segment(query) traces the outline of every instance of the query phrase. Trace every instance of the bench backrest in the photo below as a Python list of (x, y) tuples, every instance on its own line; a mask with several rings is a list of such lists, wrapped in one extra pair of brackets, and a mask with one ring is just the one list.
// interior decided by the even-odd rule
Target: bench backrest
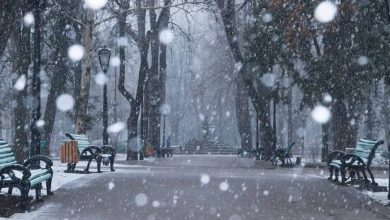
[(5, 141), (1, 139), (0, 140), (0, 169), (4, 167), (9, 165), (16, 164), (17, 162), (13, 151), (9, 144)]
[(291, 153), (292, 149), (295, 144), (294, 142), (292, 143), (287, 147), (286, 151), (286, 155), (292, 154)]
[(86, 148), (90, 146), (91, 146), (91, 144), (88, 139), (88, 137), (84, 134), (71, 134), (67, 133), (65, 134), (69, 139), (77, 141), (78, 148), (80, 153)]
[(371, 140), (363, 138), (358, 141), (356, 147), (354, 151), (354, 154), (362, 158), (363, 158), (367, 159), (367, 163), (368, 167), (370, 165), (372, 160), (375, 156), (375, 152), (379, 145), (383, 144), (384, 143), (383, 141)]

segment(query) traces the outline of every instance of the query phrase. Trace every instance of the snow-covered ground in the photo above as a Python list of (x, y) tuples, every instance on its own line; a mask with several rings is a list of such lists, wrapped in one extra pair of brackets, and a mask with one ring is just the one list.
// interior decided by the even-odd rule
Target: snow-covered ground
[[(101, 174), (93, 173), (89, 174), (77, 173), (78, 174), (71, 173), (67, 173), (63, 172), (67, 169), (67, 164), (60, 162), (59, 158), (53, 159), (53, 164), (52, 168), (54, 173), (54, 176), (52, 182), (52, 191), (56, 191), (64, 185), (71, 182), (83, 177), (86, 175), (93, 175), (97, 177)], [(87, 161), (81, 161), (76, 165), (76, 170), (82, 170), (87, 166)], [(136, 165), (131, 165), (115, 164), (114, 167), (117, 168), (124, 168), (133, 167)], [(125, 154), (118, 154), (116, 157), (116, 161), (125, 160), (126, 156)], [(90, 171), (95, 172), (97, 171), (96, 167), (96, 163), (97, 162), (93, 161), (90, 166)], [(13, 189), (13, 195), (20, 195), (19, 189)], [(104, 172), (109, 170), (109, 166), (102, 166), (101, 170)], [(46, 195), (46, 186), (44, 183), (43, 186), (42, 195)], [(29, 196), (35, 196), (35, 190), (30, 190)], [(6, 193), (8, 189), (2, 189), (0, 193)]]
[[(366, 191), (366, 190), (362, 192), (367, 195), (376, 201), (384, 205), (388, 205), (390, 201), (388, 200), (387, 195), (388, 197), (388, 192), (378, 192)], [(376, 177), (375, 181), (380, 185), (378, 186), (385, 186), (389, 187), (389, 179), (377, 179)]]

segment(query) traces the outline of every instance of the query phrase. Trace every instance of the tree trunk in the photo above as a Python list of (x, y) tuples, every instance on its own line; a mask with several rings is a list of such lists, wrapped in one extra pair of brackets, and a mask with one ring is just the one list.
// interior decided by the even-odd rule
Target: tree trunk
[[(15, 50), (11, 52), (13, 58), (13, 62), (12, 66), (15, 73), (16, 71), (18, 78), (23, 77), (28, 78), (28, 71), (31, 60), (30, 53), (31, 55), (30, 34), (30, 28), (24, 26), (20, 28), (20, 20), (26, 11), (23, 8), (22, 10), (18, 10), (17, 15), (15, 20), (14, 18), (14, 27), (16, 27), (13, 32), (12, 39), (12, 46)], [(15, 124), (15, 137), (14, 150), (17, 162), (21, 162), (28, 157), (28, 136), (27, 132), (28, 126), (27, 92), (28, 92), (27, 84), (21, 91), (16, 91), (15, 97), (16, 103), (14, 108)]]
[[(287, 111), (288, 111), (287, 115), (288, 119), (288, 129), (287, 145), (288, 145), (294, 142), (293, 137), (293, 101), (292, 103), (293, 94), (292, 96), (293, 88), (292, 83), (290, 83), (288, 90), (288, 107)], [(289, 80), (292, 81), (292, 79)]]
[(237, 85), (235, 97), (235, 101), (236, 117), (238, 129), (240, 135), (241, 141), (241, 149), (245, 150), (246, 151), (250, 150), (252, 146), (252, 141), (251, 122), (249, 112), (249, 102), (248, 97), (243, 83), (240, 79), (237, 83)]
[[(118, 89), (120, 93), (124, 96), (129, 103), (131, 109), (130, 114), (127, 120), (127, 129), (128, 133), (127, 142), (127, 160), (131, 159), (132, 153), (131, 144), (131, 140), (137, 137), (138, 121), (141, 109), (141, 103), (142, 105), (144, 87), (148, 70), (149, 72), (148, 65), (147, 57), (148, 51), (148, 37), (145, 32), (145, 18), (146, 10), (141, 8), (141, 1), (137, 0), (137, 14), (138, 32), (138, 36), (134, 39), (138, 44), (138, 48), (140, 52), (141, 61), (140, 66), (139, 75), (136, 94), (135, 99), (131, 93), (125, 88), (125, 76), (126, 72), (125, 67), (125, 62), (126, 56), (125, 51), (125, 47), (121, 46), (119, 50), (120, 62), (119, 76), (118, 85)], [(119, 34), (121, 38), (125, 36), (126, 22), (127, 13), (123, 12), (117, 17), (119, 28)]]
[(333, 134), (334, 140), (334, 145), (333, 149), (336, 150), (344, 151), (347, 146), (348, 148), (348, 141), (347, 136), (348, 138), (349, 127), (348, 123), (349, 123), (347, 112), (347, 108), (343, 100), (341, 99), (335, 99), (332, 110), (333, 110), (332, 114), (333, 118), (333, 128), (334, 136)]
[(94, 20), (95, 12), (87, 8), (87, 19), (85, 33), (85, 42), (86, 46), (85, 53), (86, 51), (85, 58), (85, 63), (83, 71), (81, 77), (81, 87), (79, 101), (79, 107), (77, 116), (76, 121), (76, 134), (85, 134), (87, 130), (87, 123), (88, 105), (90, 85), (91, 77), (93, 48), (93, 42)]
[(3, 0), (1, 4), (0, 5), (0, 27), (2, 27), (2, 30), (0, 34), (0, 57), (2, 56), (6, 48), (8, 41), (9, 38), (12, 31), (13, 24), (13, 20), (15, 17), (15, 13), (17, 4), (15, 4), (13, 0)]
[(389, 100), (390, 94), (390, 77), (389, 80), (384, 86), (384, 96), (382, 110), (382, 115), (384, 124), (385, 136), (387, 146), (389, 146), (390, 144), (390, 98)]
[[(254, 86), (253, 81), (249, 74), (247, 70), (248, 68), (247, 63), (241, 53), (238, 41), (238, 34), (236, 26), (235, 0), (227, 0), (225, 5), (225, 0), (216, 0), (217, 4), (219, 8), (225, 31), (226, 36), (235, 61), (238, 64), (243, 67), (239, 70), (239, 74), (245, 85), (245, 89), (246, 89), (258, 116), (261, 123), (261, 131), (262, 146), (264, 149), (264, 155), (265, 159), (270, 159), (274, 149), (274, 143), (276, 142), (273, 131), (270, 121), (269, 106), (269, 98), (262, 93), (258, 94)], [(268, 102), (268, 105), (263, 104)]]
[(367, 108), (366, 115), (366, 137), (369, 139), (374, 140), (375, 136), (374, 137), (375, 119), (375, 113), (373, 109), (373, 104), (371, 100), (371, 96), (369, 96), (366, 103)]
[[(44, 121), (45, 121), (44, 134), (44, 138), (47, 142), (47, 146), (45, 154), (50, 156), (50, 147), (49, 149), (53, 129), (56, 116), (57, 109), (55, 103), (57, 98), (63, 91), (65, 87), (66, 75), (67, 72), (66, 57), (61, 57), (58, 62), (56, 66), (56, 70), (58, 70), (52, 78), (50, 91), (49, 92), (45, 110)], [(66, 54), (63, 50), (61, 54)]]

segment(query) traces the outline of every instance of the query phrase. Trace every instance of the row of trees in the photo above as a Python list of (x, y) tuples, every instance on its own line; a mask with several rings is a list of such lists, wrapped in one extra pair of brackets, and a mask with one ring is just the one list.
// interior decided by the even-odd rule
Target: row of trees
[[(203, 70), (207, 73), (214, 71), (224, 73), (216, 76), (213, 80), (223, 79), (224, 83), (209, 84), (217, 89), (212, 101), (218, 112), (218, 125), (222, 127), (223, 109), (226, 100), (234, 103), (237, 126), (242, 148), (247, 149), (253, 146), (253, 139), (251, 123), (251, 107), (256, 113), (256, 121), (260, 126), (260, 143), (269, 158), (276, 145), (279, 131), (270, 110), (276, 111), (277, 107), (287, 106), (287, 115), (279, 117), (288, 120), (288, 142), (293, 142), (296, 117), (305, 118), (305, 114), (293, 115), (294, 99), (293, 87), (303, 97), (298, 100), (301, 109), (310, 109), (320, 104), (329, 108), (332, 113), (331, 121), (322, 125), (322, 144), (327, 148), (331, 146), (338, 150), (353, 145), (358, 135), (359, 125), (365, 124), (368, 138), (378, 138), (379, 134), (373, 132), (376, 126), (374, 118), (378, 114), (373, 99), (382, 87), (386, 94), (390, 94), (388, 75), (389, 37), (387, 1), (337, 1), (338, 15), (334, 21), (324, 24), (314, 20), (313, 11), (321, 1), (255, 0), (238, 3), (234, 0), (221, 0), (194, 2), (165, 0), (161, 1), (121, 0), (109, 1), (103, 10), (96, 11), (86, 8), (83, 1), (48, 1), (43, 12), (42, 61), (42, 85), (47, 91), (43, 117), (44, 125), (41, 131), (44, 139), (50, 141), (58, 112), (55, 104), (58, 96), (69, 92), (75, 99), (75, 108), (66, 115), (73, 119), (76, 133), (85, 133), (96, 124), (96, 117), (101, 111), (95, 103), (96, 97), (91, 86), (93, 75), (99, 68), (94, 54), (100, 46), (118, 47), (120, 64), (117, 89), (122, 96), (121, 111), (127, 114), (127, 136), (128, 156), (130, 156), (132, 141), (138, 136), (146, 145), (160, 146), (161, 105), (166, 102), (167, 71), (170, 58), (169, 46), (160, 41), (160, 31), (175, 27), (185, 33), (172, 19), (172, 12), (182, 11), (186, 16), (202, 9), (215, 16), (215, 27), (222, 27), (223, 32), (215, 31), (221, 40), (206, 52), (215, 54), (219, 48), (229, 48), (229, 53), (223, 50), (218, 64)], [(31, 12), (32, 1), (22, 0), (5, 0), (0, 6), (0, 25), (4, 30), (0, 35), (0, 46), (2, 89), (0, 106), (1, 118), (7, 117), (7, 112), (12, 105), (14, 118), (8, 120), (13, 128), (15, 149), (19, 161), (28, 155), (29, 100), (30, 83), (20, 90), (8, 90), (17, 80), (25, 78), (29, 82), (34, 29), (23, 21), (27, 13)], [(193, 100), (197, 114), (207, 112), (209, 101), (201, 100), (207, 83), (199, 82)], [(75, 62), (68, 59), (68, 48), (74, 44), (84, 45), (85, 53), (83, 61)], [(385, 94), (383, 101), (383, 127), (388, 135), (389, 102)], [(182, 95), (178, 90), (178, 100), (173, 100), (171, 107), (185, 109), (179, 102), (184, 97), (189, 98), (187, 93)], [(178, 133), (180, 121), (184, 114), (180, 113), (172, 123)], [(265, 77), (271, 77), (271, 86), (264, 82)], [(139, 60), (134, 64), (129, 64), (130, 60)], [(182, 82), (189, 79), (177, 78)], [(190, 41), (194, 36), (186, 36)]]

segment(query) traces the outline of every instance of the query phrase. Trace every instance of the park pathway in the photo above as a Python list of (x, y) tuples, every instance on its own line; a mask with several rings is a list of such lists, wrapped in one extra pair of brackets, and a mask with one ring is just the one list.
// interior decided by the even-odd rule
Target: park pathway
[(152, 161), (145, 161), (131, 168), (118, 168), (115, 173), (106, 172), (96, 178), (96, 175), (88, 175), (77, 182), (68, 184), (58, 190), (54, 196), (47, 199), (42, 207), (31, 213), (30, 218), (35, 219), (142, 219), (148, 220), (173, 219), (227, 219), (231, 220), (252, 219), (358, 219), (390, 219), (390, 209), (383, 207), (349, 187), (340, 187), (332, 184), (325, 179), (326, 173), (320, 169), (296, 168), (292, 169), (284, 168), (274, 169), (264, 162), (257, 163), (250, 159), (238, 158), (234, 156), (186, 156), (181, 155), (171, 158), (163, 158)]

